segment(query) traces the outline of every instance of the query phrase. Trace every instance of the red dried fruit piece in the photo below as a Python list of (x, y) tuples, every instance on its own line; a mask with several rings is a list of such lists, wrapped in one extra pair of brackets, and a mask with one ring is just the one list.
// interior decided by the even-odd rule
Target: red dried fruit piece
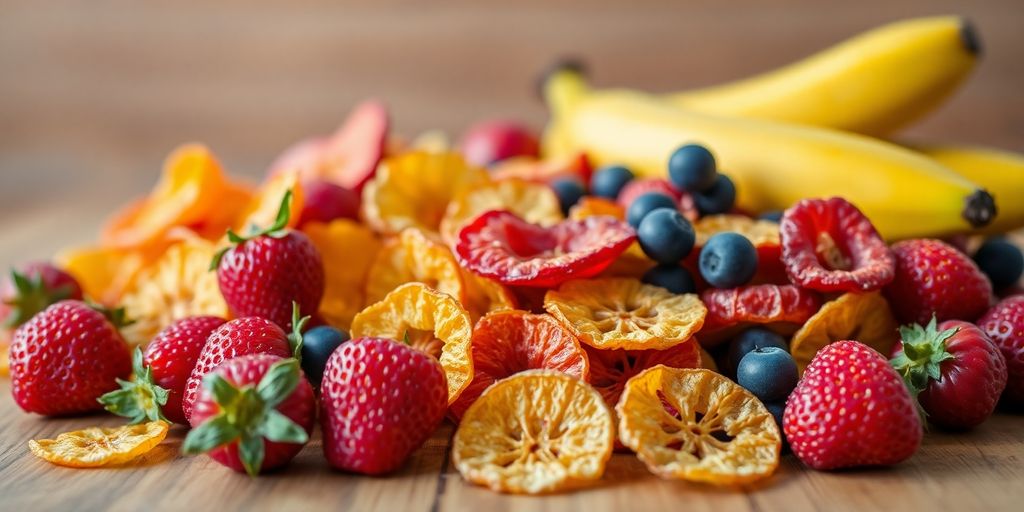
[(590, 383), (601, 395), (609, 406), (617, 404), (629, 379), (643, 371), (658, 365), (663, 365), (673, 368), (701, 368), (701, 348), (695, 337), (690, 340), (665, 350), (603, 350), (584, 345), (590, 364)]
[(895, 257), (870, 221), (856, 206), (839, 197), (826, 199), (804, 199), (786, 211), (780, 224), (783, 260), (790, 280), (799, 286), (825, 292), (853, 292), (878, 290), (893, 280), (895, 273)]
[(688, 193), (677, 189), (666, 180), (658, 178), (643, 178), (633, 180), (624, 186), (617, 199), (618, 204), (625, 209), (638, 197), (647, 193), (660, 193), (670, 197), (677, 202), (679, 210), (689, 221), (693, 222), (701, 217), (692, 196)]
[(568, 280), (593, 277), (609, 266), (636, 238), (634, 230), (625, 223), (611, 217), (599, 216), (578, 220), (567, 220), (549, 227), (543, 227), (529, 223), (507, 211), (491, 211), (482, 214), (460, 231), (455, 249), (460, 264), (477, 274), (494, 279), (504, 284), (537, 287), (554, 287)]
[(804, 323), (820, 309), (823, 301), (818, 293), (791, 285), (779, 285), (765, 284), (745, 286), (729, 289), (708, 289), (701, 293), (701, 299), (708, 309), (701, 340), (712, 344), (725, 336), (720, 336), (730, 328), (744, 324), (757, 324), (790, 323), (798, 326)]

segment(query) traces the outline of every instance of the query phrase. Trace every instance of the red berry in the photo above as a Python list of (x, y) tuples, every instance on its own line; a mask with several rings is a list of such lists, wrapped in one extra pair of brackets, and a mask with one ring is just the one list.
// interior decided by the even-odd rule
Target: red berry
[(215, 369), (207, 380), (196, 402), (191, 421), (193, 429), (186, 438), (183, 447), (185, 453), (207, 452), (212, 459), (236, 471), (246, 472), (253, 476), (261, 472), (283, 466), (296, 456), (308, 440), (316, 418), (316, 404), (312, 388), (295, 359), (287, 359), (265, 354), (255, 354), (230, 359)]
[(129, 348), (114, 325), (100, 312), (79, 301), (62, 301), (48, 307), (17, 329), (10, 349), (12, 393), (17, 404), (25, 411), (46, 415), (67, 415), (103, 409), (97, 399), (105, 393), (118, 388), (116, 378), (126, 379), (130, 376), (132, 363)]
[(1017, 406), (1024, 406), (1024, 294), (1005, 298), (985, 313), (978, 322), (978, 326), (984, 331), (999, 349), (1004, 357), (1008, 371), (1008, 381), (1002, 398), (1010, 405)]
[(704, 336), (742, 324), (765, 324), (782, 322), (801, 325), (817, 312), (823, 301), (818, 293), (791, 285), (777, 285), (765, 284), (744, 286), (730, 289), (707, 289), (701, 293), (701, 299), (707, 307), (708, 311), (702, 331), (701, 342), (707, 341)]
[(8, 279), (0, 283), (0, 326), (15, 328), (21, 325), (50, 305), (62, 300), (82, 300), (83, 294), (79, 283), (69, 274), (47, 262), (31, 262), (16, 270), (12, 270)]
[(360, 197), (353, 191), (330, 182), (321, 180), (303, 181), (302, 188), (304, 197), (302, 209), (299, 216), (298, 226), (311, 222), (322, 222), (326, 223), (336, 219), (345, 219), (358, 220)]
[(902, 241), (893, 245), (892, 249), (896, 257), (895, 278), (884, 290), (896, 317), (900, 322), (925, 324), (934, 316), (939, 322), (952, 319), (971, 321), (978, 319), (991, 305), (992, 291), (990, 282), (971, 259), (951, 246), (938, 240), (919, 239)]
[(514, 157), (522, 157), (537, 158), (539, 154), (539, 143), (533, 132), (521, 124), (510, 121), (494, 120), (480, 123), (471, 127), (463, 137), (459, 145), (459, 149), (468, 163), (479, 167), (487, 166), (502, 160)]
[(783, 262), (790, 280), (798, 286), (825, 292), (860, 292), (880, 289), (893, 280), (895, 260), (892, 253), (869, 220), (854, 205), (839, 197), (826, 199), (803, 199), (785, 212), (780, 223), (780, 233)]
[(814, 469), (823, 470), (864, 466), (893, 465), (909, 458), (919, 447), (923, 432), (920, 418), (912, 398), (901, 377), (881, 354), (858, 341), (837, 341), (820, 350), (806, 369), (802, 378), (788, 399), (784, 415), (784, 432), (793, 452), (803, 463)]
[(163, 412), (167, 419), (176, 423), (187, 424), (187, 420), (182, 409), (182, 401), (186, 384), (211, 333), (227, 321), (222, 318), (207, 316), (185, 318), (175, 322), (164, 329), (147, 345), (144, 355), (144, 364), (149, 367), (154, 383), (168, 391), (168, 399), (163, 408)]
[(410, 455), (428, 439), (443, 419), (446, 410), (448, 392), (444, 372), (436, 359), (393, 340), (378, 338), (360, 338), (343, 344), (328, 360), (321, 390), (323, 443), (326, 458), (334, 468), (374, 475), (386, 473), (398, 469)]

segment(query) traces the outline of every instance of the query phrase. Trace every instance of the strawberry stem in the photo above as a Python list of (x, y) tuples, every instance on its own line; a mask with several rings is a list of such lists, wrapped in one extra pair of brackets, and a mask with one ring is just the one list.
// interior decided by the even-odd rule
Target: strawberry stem
[(130, 381), (116, 379), (121, 389), (109, 392), (101, 396), (98, 400), (107, 411), (117, 415), (129, 418), (129, 424), (136, 424), (148, 421), (161, 421), (171, 423), (163, 414), (161, 408), (167, 403), (169, 392), (155, 383), (152, 376), (151, 368), (144, 365), (142, 350), (137, 347), (133, 353), (133, 371), (134, 379)]
[(262, 230), (255, 226), (250, 229), (250, 234), (246, 236), (242, 236), (236, 233), (231, 229), (227, 230), (226, 234), (230, 243), (227, 247), (221, 249), (213, 257), (209, 270), (213, 271), (217, 269), (223, 257), (227, 251), (247, 241), (263, 236), (268, 236), (274, 238), (281, 238), (287, 235), (288, 231), (287, 227), (291, 213), (290, 208), (293, 196), (293, 191), (289, 188), (282, 198), (274, 223)]

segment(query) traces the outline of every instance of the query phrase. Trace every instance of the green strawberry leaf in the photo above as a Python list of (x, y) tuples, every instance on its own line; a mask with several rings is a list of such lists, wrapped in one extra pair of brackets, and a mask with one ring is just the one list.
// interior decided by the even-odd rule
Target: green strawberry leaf
[(229, 443), (241, 437), (241, 431), (234, 425), (230, 421), (226, 415), (219, 415), (190, 430), (185, 439), (181, 449), (183, 453), (188, 454), (204, 453)]
[(245, 242), (261, 236), (268, 236), (272, 238), (281, 238), (287, 235), (289, 231), (287, 225), (290, 219), (290, 207), (293, 197), (293, 191), (289, 188), (283, 196), (274, 222), (271, 226), (261, 230), (257, 225), (250, 226), (249, 234), (245, 236), (240, 235), (230, 229), (227, 230), (226, 235), (231, 245), (220, 250), (213, 257), (209, 270), (214, 272), (219, 266), (221, 261), (226, 253), (230, 250)]
[(241, 392), (220, 375), (211, 372), (203, 378), (203, 384), (211, 393), (216, 403), (222, 406), (228, 406), (236, 402)]
[(258, 476), (260, 470), (264, 459), (265, 453), (264, 441), (262, 437), (257, 435), (245, 435), (240, 440), (238, 446), (238, 455), (241, 462), (247, 473), (250, 477), (254, 477)]
[(117, 415), (129, 418), (129, 423), (134, 424), (150, 421), (159, 421), (171, 422), (162, 414), (162, 407), (167, 403), (169, 392), (155, 383), (152, 377), (151, 369), (144, 366), (141, 348), (136, 348), (133, 354), (133, 369), (134, 379), (130, 381), (117, 379), (120, 389), (106, 393), (97, 399), (107, 411)]
[(301, 351), (303, 343), (303, 331), (306, 325), (311, 320), (310, 316), (301, 317), (300, 309), (297, 301), (292, 301), (292, 317), (291, 321), (292, 327), (292, 331), (288, 336), (289, 344), (292, 350), (292, 354), (295, 359), (301, 360)]
[(309, 441), (308, 435), (303, 428), (287, 417), (276, 410), (272, 409), (267, 412), (265, 420), (261, 426), (259, 432), (265, 439), (276, 442), (285, 443), (303, 444)]
[(70, 285), (64, 285), (51, 289), (47, 287), (43, 280), (42, 273), (38, 273), (30, 277), (12, 268), (10, 272), (10, 280), (14, 287), (14, 295), (3, 302), (10, 307), (10, 314), (5, 318), (0, 318), (0, 326), (13, 329), (26, 322), (52, 304), (71, 297), (73, 289)]
[(290, 358), (278, 362), (271, 366), (267, 372), (261, 379), (256, 388), (257, 394), (267, 409), (272, 409), (288, 398), (298, 385), (301, 378), (299, 370), (299, 364), (297, 360)]

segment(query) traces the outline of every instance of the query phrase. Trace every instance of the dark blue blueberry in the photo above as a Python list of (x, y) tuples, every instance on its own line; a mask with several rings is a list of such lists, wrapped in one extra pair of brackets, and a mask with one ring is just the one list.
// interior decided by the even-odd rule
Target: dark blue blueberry
[(565, 178), (552, 181), (550, 185), (558, 198), (563, 215), (568, 215), (569, 209), (579, 201), (584, 196), (586, 192), (582, 184), (577, 180), (570, 178)]
[(670, 157), (668, 164), (668, 170), (670, 179), (677, 188), (693, 193), (701, 193), (710, 189), (716, 182), (717, 175), (715, 158), (709, 150), (703, 146), (696, 144), (688, 144), (677, 149)]
[(775, 347), (788, 351), (788, 346), (786, 340), (780, 335), (770, 330), (759, 327), (753, 327), (742, 332), (732, 340), (729, 346), (728, 362), (731, 369), (735, 371), (741, 359), (748, 353), (758, 348)]
[(779, 401), (787, 398), (790, 393), (795, 387), (799, 378), (797, 366), (791, 355), (783, 349), (776, 347), (763, 347), (754, 350), (746, 354), (740, 361), (736, 371), (736, 382), (764, 402)]
[(719, 174), (713, 186), (703, 193), (694, 193), (693, 196), (696, 206), (702, 215), (710, 215), (727, 213), (732, 209), (735, 203), (736, 195), (736, 191), (735, 186), (731, 179), (724, 175)]
[(702, 249), (699, 258), (699, 269), (702, 277), (712, 286), (718, 288), (733, 288), (747, 283), (752, 279), (757, 269), (757, 254), (756, 249), (748, 239), (736, 233), (730, 232), (724, 232), (712, 236)]
[(647, 214), (656, 209), (661, 208), (677, 208), (675, 201), (670, 197), (664, 194), (656, 192), (649, 192), (638, 197), (628, 206), (626, 214), (626, 219), (630, 226), (634, 228), (638, 228), (640, 223)]
[(676, 264), (669, 265), (658, 265), (652, 268), (645, 273), (642, 278), (642, 282), (652, 285), (662, 287), (675, 294), (696, 293), (696, 287), (692, 277), (688, 270)]
[(763, 213), (758, 218), (761, 220), (765, 220), (777, 223), (780, 223), (783, 215), (784, 211), (780, 210), (776, 210)]
[(667, 264), (677, 263), (691, 253), (695, 243), (695, 232), (689, 221), (675, 208), (660, 208), (652, 211), (645, 216), (637, 229), (637, 237), (641, 248), (647, 256), (658, 263)]
[(307, 331), (303, 336), (301, 351), (301, 367), (315, 389), (319, 389), (323, 376), (325, 367), (328, 359), (335, 349), (344, 342), (350, 340), (349, 335), (345, 332), (329, 326), (318, 326)]
[(603, 167), (595, 171), (591, 179), (590, 186), (592, 195), (615, 200), (624, 186), (634, 179), (634, 174), (625, 167), (616, 165)]
[(1012, 285), (1018, 281), (1024, 271), (1024, 256), (1017, 247), (1001, 238), (993, 238), (985, 241), (974, 255), (974, 260), (982, 271), (991, 281), (994, 289), (999, 290)]

